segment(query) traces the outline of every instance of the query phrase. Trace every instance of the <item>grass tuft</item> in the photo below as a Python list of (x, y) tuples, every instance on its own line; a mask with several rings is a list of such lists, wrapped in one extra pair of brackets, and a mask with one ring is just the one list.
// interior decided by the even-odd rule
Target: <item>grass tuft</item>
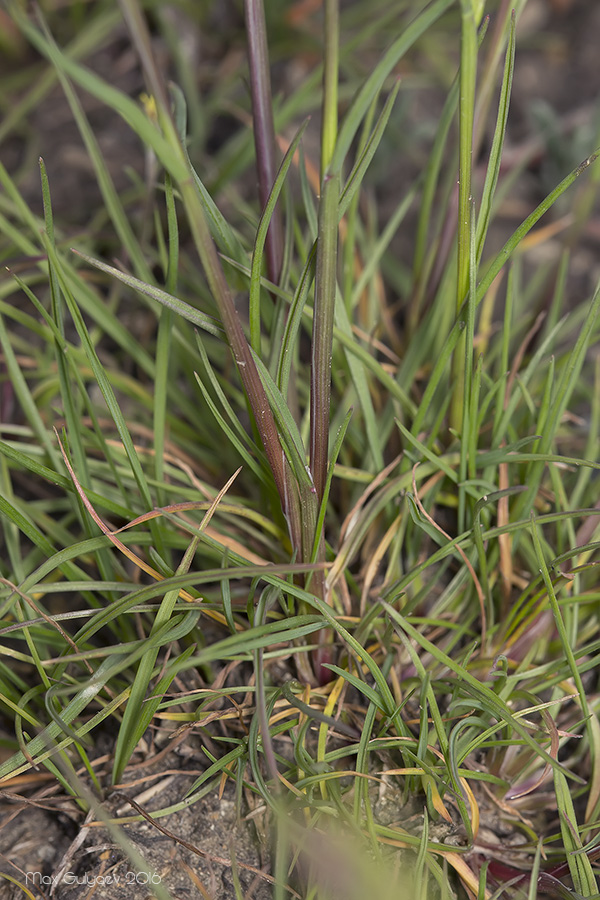
[[(29, 16), (15, 1), (4, 15), (15, 38), (14, 74), (6, 74), (0, 142), (27, 143), (23, 161), (0, 167), (0, 252), (7, 271), (0, 284), (0, 781), (3, 791), (26, 794), (21, 817), (50, 791), (78, 825), (101, 824), (134, 867), (148, 866), (127, 829), (143, 821), (194, 855), (229, 868), (235, 897), (249, 896), (251, 876), (276, 898), (359, 897), (473, 898), (598, 897), (600, 786), (598, 570), (600, 371), (593, 349), (599, 333), (600, 287), (578, 294), (571, 273), (584, 262), (600, 169), (588, 128), (584, 159), (539, 201), (522, 175), (529, 150), (511, 147), (510, 107), (524, 5), (469, 0), (387, 4), (268, 4), (246, 0), (241, 18), (218, 4), (160, 10), (123, 0), (120, 13), (79, 5)], [(261, 845), (264, 866), (246, 861), (240, 846), (216, 858), (178, 833), (176, 814), (221, 800), (233, 796), (236, 819)], [(57, 103), (78, 135), (95, 200), (89, 210), (60, 174), (59, 151), (37, 124)], [(196, 761), (193, 780), (155, 803), (131, 794), (151, 762), (182, 774), (181, 748)], [(189, 56), (180, 28), (208, 42), (209, 65)], [(119, 53), (125, 33), (133, 83), (104, 58)], [(533, 210), (508, 230), (506, 211), (517, 194)], [(115, 168), (101, 122), (127, 147)], [(425, 84), (441, 111), (432, 117), (418, 98)], [(155, 896), (175, 898), (177, 887), (160, 875)], [(198, 870), (181, 863), (196, 888), (209, 897)], [(39, 187), (31, 187), (40, 145)]]

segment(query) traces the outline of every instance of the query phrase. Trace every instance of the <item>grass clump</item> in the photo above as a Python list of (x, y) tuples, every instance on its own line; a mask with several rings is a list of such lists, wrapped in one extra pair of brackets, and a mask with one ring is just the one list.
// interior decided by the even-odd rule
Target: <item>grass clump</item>
[[(97, 183), (96, 205), (76, 229), (69, 225), (47, 161), (40, 161), (41, 206), (26, 184), (31, 160), (0, 172), (0, 248), (8, 271), (0, 298), (3, 409), (1, 442), (0, 695), (5, 721), (0, 776), (10, 790), (26, 773), (47, 771), (78, 817), (102, 821), (136, 866), (144, 864), (126, 834), (130, 815), (113, 816), (110, 794), (151, 757), (188, 740), (204, 763), (202, 772), (175, 801), (151, 811), (153, 824), (233, 785), (238, 818), (250, 813), (269, 853), (273, 897), (394, 895), (400, 882), (420, 897), (595, 897), (600, 791), (597, 667), (596, 482), (600, 376), (589, 351), (597, 337), (600, 293), (569, 301), (569, 263), (590, 216), (598, 173), (593, 151), (502, 240), (495, 220), (521, 171), (502, 164), (521, 10), (472, 0), (342, 6), (326, 0), (320, 17), (296, 3), (286, 12), (246, 0), (243, 20), (212, 38), (238, 60), (245, 45), (244, 83), (228, 69), (201, 80), (181, 38), (181, 21), (216, 27), (211, 4), (182, 19), (124, 0), (120, 12), (100, 2), (80, 29), (78, 3), (64, 16), (28, 17), (16, 2), (7, 16), (23, 57), (10, 90), (21, 97), (0, 131), (2, 141), (25, 132), (32, 108), (49, 103), (59, 82)], [(423, 72), (444, 71), (447, 95), (421, 167), (395, 192), (377, 169), (391, 131), (407, 127), (402, 108)], [(147, 167), (120, 189), (90, 121), (89, 98), (143, 148)], [(113, 45), (119, 28), (140, 63), (146, 94), (124, 90), (81, 60)], [(272, 66), (289, 67), (292, 44), (304, 76), (293, 89), (272, 90)], [(541, 218), (568, 199), (574, 211), (562, 232)], [(532, 249), (552, 239), (560, 252), (538, 262)], [(166, 47), (175, 83), (169, 82), (156, 55)], [(404, 135), (412, 158), (420, 155), (417, 133)], [(233, 853), (231, 862), (238, 897), (244, 892)], [(150, 813), (134, 802), (137, 821)]]

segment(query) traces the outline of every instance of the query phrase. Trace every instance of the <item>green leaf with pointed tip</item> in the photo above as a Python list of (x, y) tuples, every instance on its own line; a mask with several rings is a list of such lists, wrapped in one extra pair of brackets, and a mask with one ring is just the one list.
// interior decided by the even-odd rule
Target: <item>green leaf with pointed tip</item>
[(117, 279), (134, 290), (155, 300), (163, 306), (172, 310), (196, 326), (201, 328), (214, 336), (224, 338), (224, 332), (217, 320), (203, 313), (185, 302), (154, 285), (149, 284), (133, 276), (77, 250), (72, 251), (92, 266)]

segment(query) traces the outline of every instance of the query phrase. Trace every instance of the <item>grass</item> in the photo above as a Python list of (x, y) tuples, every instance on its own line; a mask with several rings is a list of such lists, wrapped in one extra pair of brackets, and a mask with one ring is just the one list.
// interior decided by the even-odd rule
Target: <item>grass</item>
[[(118, 18), (111, 3), (28, 17), (17, 2), (6, 13), (18, 57), (3, 94), (11, 104), (0, 138), (28, 135), (31, 110), (50, 105), (59, 82), (97, 182), (98, 205), (75, 232), (54, 210), (58, 192), (41, 159), (39, 201), (26, 186), (32, 162), (0, 171), (0, 254), (8, 270), (0, 285), (2, 428), (0, 447), (0, 701), (3, 712), (1, 780), (10, 791), (24, 774), (50, 772), (56, 791), (106, 826), (135, 866), (145, 865), (126, 828), (149, 813), (115, 817), (105, 798), (149, 753), (186, 733), (203, 735), (205, 769), (176, 803), (151, 811), (155, 824), (232, 783), (239, 817), (263, 811), (273, 897), (396, 896), (399, 882), (420, 898), (596, 897), (600, 803), (596, 503), (600, 377), (590, 349), (597, 339), (600, 289), (573, 302), (568, 272), (591, 215), (599, 174), (593, 147), (501, 245), (495, 225), (521, 171), (502, 164), (522, 1), (515, 8), (472, 0), (363, 5), (324, 0), (322, 17), (298, 2), (287, 9), (245, 0), (245, 28), (213, 35), (225, 48), (246, 46), (245, 83), (224, 73), (203, 88), (169, 17), (153, 7), (149, 22), (137, 0), (123, 0)], [(422, 168), (394, 195), (377, 165), (392, 129), (408, 129), (405, 103), (422, 78), (446, 87), (444, 112), (427, 126), (427, 155), (417, 129), (403, 138)], [(136, 137), (147, 161), (146, 178), (131, 172), (128, 190), (118, 188), (82, 98), (90, 98)], [(131, 96), (94, 71), (94, 53), (108, 46), (123, 23), (143, 73), (147, 94)], [(293, 89), (273, 90), (270, 67), (290, 58), (292, 46), (304, 77)], [(213, 151), (207, 137), (220, 128), (220, 109), (236, 118), (234, 133)], [(155, 57), (158, 39), (168, 47), (177, 85), (170, 85)], [(561, 232), (551, 219), (556, 205), (573, 213)], [(552, 239), (557, 252), (541, 263), (533, 250)], [(111, 734), (110, 771), (96, 747)], [(413, 257), (407, 261), (395, 248), (399, 232)], [(232, 861), (237, 896), (245, 891), (235, 857)], [(208, 28), (210, 3), (193, 14)], [(155, 896), (171, 896), (161, 881)]]

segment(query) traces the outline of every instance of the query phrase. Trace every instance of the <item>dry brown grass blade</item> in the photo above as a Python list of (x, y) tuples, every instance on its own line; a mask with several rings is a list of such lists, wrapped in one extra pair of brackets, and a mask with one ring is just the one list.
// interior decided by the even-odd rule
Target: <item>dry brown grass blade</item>
[[(512, 556), (512, 535), (508, 533), (503, 533), (498, 536), (500, 559), (500, 572), (502, 584), (502, 592), (505, 611), (510, 601), (514, 579), (514, 574)], [(507, 408), (517, 374), (521, 366), (527, 347), (541, 326), (545, 318), (545, 313), (541, 312), (537, 317), (533, 325), (527, 333), (516, 352), (506, 384), (503, 405), (503, 410)], [(497, 523), (499, 528), (507, 527), (509, 520), (509, 496), (505, 495), (499, 498), (497, 509)], [(510, 487), (507, 463), (499, 463), (499, 490), (503, 491)]]
[[(164, 580), (164, 576), (156, 570), (131, 550), (116, 536), (116, 532), (107, 525), (98, 514), (87, 497), (72, 467), (56, 429), (55, 433), (64, 462), (75, 487), (88, 513), (103, 533), (118, 550), (138, 568), (158, 581)], [(226, 616), (211, 610), (203, 610), (207, 615), (222, 624), (227, 625)], [(198, 602), (199, 598), (195, 598), (182, 588), (179, 595), (188, 602)], [(216, 505), (236, 476), (236, 472), (215, 499)], [(209, 520), (217, 506), (211, 505)]]
[[(486, 647), (487, 627), (487, 618), (485, 608), (485, 597), (481, 585), (473, 567), (461, 547), (457, 545), (456, 548), (464, 562), (470, 574), (476, 589), (479, 601), (481, 621), (481, 648)], [(449, 541), (452, 540), (451, 536), (439, 526), (431, 516), (427, 512), (423, 506), (418, 495), (415, 472), (418, 467), (419, 463), (413, 465), (412, 474), (412, 483), (414, 499), (419, 511), (428, 522), (441, 534)]]
[[(76, 644), (68, 634), (57, 621), (36, 604), (35, 600), (19, 589), (15, 584), (4, 578), (0, 578), (0, 583), (4, 584), (8, 587), (26, 602), (40, 618), (44, 619), (49, 625), (57, 630), (61, 636), (71, 647), (76, 654), (80, 652)], [(93, 675), (93, 669), (87, 659), (83, 659), (82, 662), (87, 668), (89, 673)]]
[(368, 596), (380, 565), (400, 526), (400, 519), (398, 516), (390, 526), (376, 548), (371, 557), (365, 573), (360, 602), (360, 617), (364, 616), (366, 611)]
[[(551, 765), (547, 763), (538, 778), (528, 779), (522, 784), (509, 789), (506, 794), (504, 799), (509, 801), (518, 799), (531, 793), (541, 786), (551, 773)], [(559, 732), (552, 718), (546, 709), (542, 709), (541, 713), (550, 734), (551, 742), (551, 746), (548, 752), (553, 759), (557, 760), (559, 747)]]
[(399, 463), (401, 459), (401, 455), (399, 455), (387, 466), (370, 482), (344, 520), (340, 532), (340, 545), (344, 542), (352, 528), (360, 511), (364, 506), (369, 498)]

